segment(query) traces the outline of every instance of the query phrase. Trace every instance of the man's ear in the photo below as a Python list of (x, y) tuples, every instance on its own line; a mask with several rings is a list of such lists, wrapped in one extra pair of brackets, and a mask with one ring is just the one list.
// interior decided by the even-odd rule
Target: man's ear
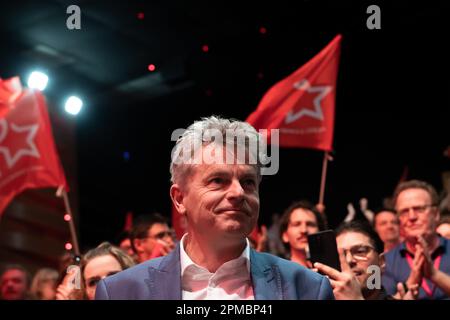
[(385, 256), (384, 252), (380, 254), (379, 255), (379, 265), (381, 270), (381, 274), (383, 274), (385, 270)]
[(178, 184), (173, 184), (170, 189), (170, 194), (172, 201), (172, 202), (177, 210), (181, 215), (185, 215), (186, 213), (186, 209), (183, 203), (184, 197), (184, 193), (183, 191)]
[(436, 208), (435, 211), (435, 217), (436, 227), (439, 222), (440, 220), (440, 212), (438, 208)]
[(137, 239), (133, 239), (133, 247), (134, 247), (136, 252), (134, 253), (138, 254), (143, 252), (144, 251), (142, 247), (142, 241), (143, 240), (135, 238)]

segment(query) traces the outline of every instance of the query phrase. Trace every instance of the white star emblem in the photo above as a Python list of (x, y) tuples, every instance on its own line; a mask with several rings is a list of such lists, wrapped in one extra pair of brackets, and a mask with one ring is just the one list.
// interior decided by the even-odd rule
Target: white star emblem
[[(8, 168), (11, 168), (21, 157), (26, 156), (30, 156), (38, 158), (40, 157), (38, 150), (33, 140), (38, 130), (39, 126), (38, 124), (22, 126), (19, 126), (13, 123), (9, 123), (4, 119), (0, 119), (0, 153), (3, 154), (5, 160)], [(29, 148), (25, 148), (19, 149), (13, 156), (9, 148), (9, 147), (2, 144), (9, 132), (9, 128), (10, 129), (15, 132), (28, 132), (26, 140)]]
[(315, 119), (323, 121), (323, 114), (321, 104), (321, 100), (332, 91), (332, 86), (318, 86), (312, 87), (307, 80), (304, 79), (297, 82), (292, 86), (298, 90), (304, 90), (311, 93), (318, 92), (319, 94), (315, 97), (313, 102), (314, 106), (314, 110), (303, 108), (298, 111), (295, 114), (291, 109), (287, 114), (285, 119), (285, 123), (288, 124), (292, 123), (296, 121), (304, 116), (309, 116)]

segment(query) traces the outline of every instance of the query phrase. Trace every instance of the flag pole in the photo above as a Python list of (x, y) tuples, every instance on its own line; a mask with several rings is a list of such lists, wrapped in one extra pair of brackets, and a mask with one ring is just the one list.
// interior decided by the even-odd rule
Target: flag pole
[(62, 186), (58, 189), (57, 194), (58, 196), (63, 197), (66, 213), (69, 217), (68, 221), (66, 220), (68, 222), (72, 240), (74, 251), (76, 256), (80, 256), (80, 252), (78, 242), (76, 231), (73, 219), (73, 217), (67, 193), (63, 186)]
[(324, 155), (322, 169), (321, 181), (319, 199), (319, 205), (323, 207), (324, 205), (324, 197), (325, 187), (326, 181), (327, 167), (329, 156), (329, 152), (325, 150)]

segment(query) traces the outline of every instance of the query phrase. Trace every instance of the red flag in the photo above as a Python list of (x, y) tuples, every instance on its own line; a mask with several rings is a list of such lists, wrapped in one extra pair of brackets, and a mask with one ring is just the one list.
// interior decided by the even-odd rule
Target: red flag
[(133, 212), (130, 211), (126, 213), (125, 219), (125, 223), (123, 229), (123, 230), (128, 232), (132, 229), (133, 225)]
[(13, 107), (15, 102), (20, 96), (22, 92), (22, 88), (21, 86), (19, 77), (14, 77), (3, 82), (0, 78), (0, 118), (4, 117), (9, 110)]
[(176, 236), (178, 240), (181, 240), (182, 236), (187, 232), (187, 222), (186, 217), (180, 214), (172, 203), (172, 226), (175, 231)]
[(280, 147), (303, 147), (331, 151), (332, 147), (334, 123), (336, 82), (340, 52), (341, 35), (338, 35), (320, 52), (311, 60), (289, 76), (271, 87), (261, 100), (256, 110), (245, 120), (257, 129), (280, 129)]
[[(19, 88), (20, 94), (0, 119), (0, 215), (14, 197), (26, 189), (33, 188), (58, 187), (62, 186), (68, 191), (66, 180), (55, 146), (53, 139), (49, 117), (47, 111), (45, 99), (40, 92), (27, 89), (23, 90)], [(9, 81), (17, 81), (13, 79), (7, 80), (0, 80), (0, 86), (11, 88)]]

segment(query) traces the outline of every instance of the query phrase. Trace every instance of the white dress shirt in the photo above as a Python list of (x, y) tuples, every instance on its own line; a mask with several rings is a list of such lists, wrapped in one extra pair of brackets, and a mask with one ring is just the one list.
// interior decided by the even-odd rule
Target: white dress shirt
[(187, 234), (185, 234), (180, 242), (181, 281), (182, 287), (182, 299), (185, 300), (254, 300), (254, 294), (251, 280), (250, 267), (250, 246), (247, 238), (247, 244), (241, 255), (237, 258), (226, 262), (217, 269), (215, 273), (211, 273), (206, 269), (194, 263), (185, 251), (184, 246), (184, 241)]

